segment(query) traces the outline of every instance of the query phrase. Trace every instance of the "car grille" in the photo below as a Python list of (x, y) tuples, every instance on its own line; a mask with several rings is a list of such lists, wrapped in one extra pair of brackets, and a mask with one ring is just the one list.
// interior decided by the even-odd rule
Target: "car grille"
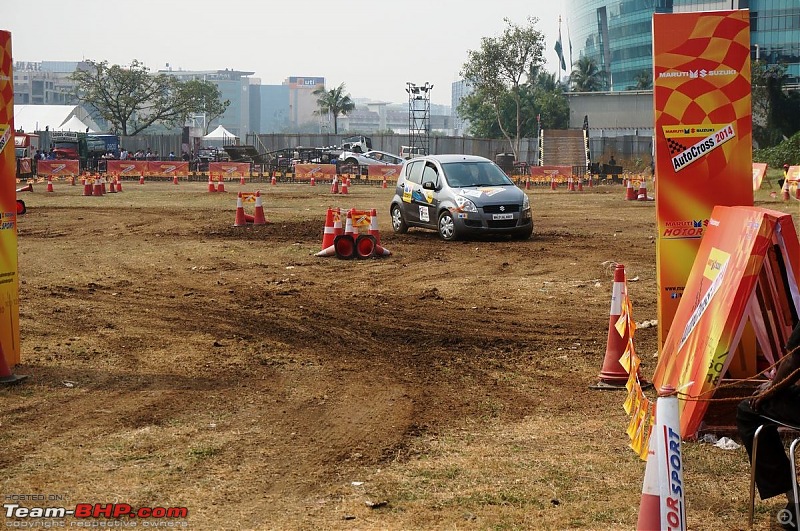
[(505, 205), (485, 205), (483, 208), (484, 213), (492, 214), (497, 213), (510, 213), (519, 212), (520, 204), (507, 204)]
[(513, 219), (511, 220), (495, 220), (497, 221), (490, 220), (486, 221), (489, 228), (512, 228), (517, 226), (517, 220)]

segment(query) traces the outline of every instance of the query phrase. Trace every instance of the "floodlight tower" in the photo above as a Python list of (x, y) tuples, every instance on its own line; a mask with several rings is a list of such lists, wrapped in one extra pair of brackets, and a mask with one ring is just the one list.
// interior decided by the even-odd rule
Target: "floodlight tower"
[(433, 85), (426, 82), (422, 85), (417, 85), (408, 81), (406, 91), (409, 95), (409, 145), (413, 148), (419, 148), (425, 155), (430, 154), (430, 92), (433, 88)]

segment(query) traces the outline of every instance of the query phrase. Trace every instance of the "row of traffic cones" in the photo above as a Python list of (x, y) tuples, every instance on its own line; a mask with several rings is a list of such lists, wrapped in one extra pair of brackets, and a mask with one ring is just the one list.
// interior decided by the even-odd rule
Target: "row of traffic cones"
[(646, 181), (643, 179), (640, 181), (638, 191), (633, 187), (633, 179), (626, 179), (626, 193), (625, 200), (651, 201), (655, 199), (648, 196), (647, 193), (647, 188)]
[(93, 180), (83, 179), (83, 184), (84, 188), (83, 193), (84, 196), (100, 196), (109, 193), (113, 193), (122, 192), (122, 183), (116, 178), (112, 178), (109, 182), (103, 177), (98, 177)]
[(351, 182), (349, 177), (341, 180), (341, 191), (339, 185), (339, 176), (334, 176), (331, 186), (330, 193), (333, 194), (340, 194), (346, 195), (349, 193), (349, 189)]
[[(322, 249), (315, 255), (320, 257), (335, 256), (339, 258), (348, 259), (356, 257), (361, 258), (368, 258), (374, 256), (389, 256), (392, 252), (381, 245), (376, 209), (372, 209), (368, 212), (351, 209), (347, 211), (345, 227), (342, 229), (340, 209), (328, 208), (325, 225), (323, 232)], [(367, 234), (360, 234), (353, 221), (354, 216), (364, 219), (367, 214), (369, 218), (369, 228)]]
[(216, 186), (213, 180), (209, 175), (208, 186), (208, 192), (213, 193), (222, 192), (226, 192), (223, 180), (221, 178)]
[[(254, 215), (249, 215), (245, 213), (243, 205), (244, 201), (244, 194), (239, 191), (237, 198), (237, 204), (234, 227), (238, 227), (247, 226), (248, 224), (257, 225), (266, 225), (268, 222), (266, 218), (261, 197), (260, 190), (255, 192), (254, 196), (255, 206), (255, 211)], [(251, 193), (246, 195), (250, 197)]]

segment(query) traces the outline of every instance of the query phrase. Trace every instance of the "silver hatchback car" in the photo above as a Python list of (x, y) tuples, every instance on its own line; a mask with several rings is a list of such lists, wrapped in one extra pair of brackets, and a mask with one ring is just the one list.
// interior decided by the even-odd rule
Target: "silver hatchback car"
[(437, 230), (443, 240), (454, 240), (468, 235), (491, 234), (507, 234), (516, 239), (528, 239), (532, 233), (533, 225), (528, 195), (515, 185), (495, 163), (483, 157), (466, 155), (430, 155), (405, 161), (398, 178), (395, 193), (390, 206), (390, 213), (393, 230), (398, 233), (405, 233), (410, 226)]

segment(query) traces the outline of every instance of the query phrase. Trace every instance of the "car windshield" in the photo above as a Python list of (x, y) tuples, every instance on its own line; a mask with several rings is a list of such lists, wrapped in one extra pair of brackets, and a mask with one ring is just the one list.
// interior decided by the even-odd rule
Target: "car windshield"
[(496, 186), (513, 185), (513, 183), (499, 167), (490, 162), (455, 162), (442, 164), (448, 184), (452, 187), (456, 188), (478, 186)]

